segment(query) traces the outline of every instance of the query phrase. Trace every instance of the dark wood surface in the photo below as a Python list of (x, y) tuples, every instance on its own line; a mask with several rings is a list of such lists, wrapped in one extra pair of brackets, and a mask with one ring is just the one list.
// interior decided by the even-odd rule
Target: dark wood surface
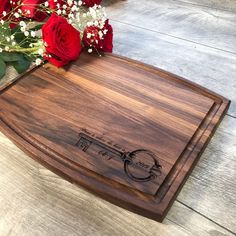
[[(25, 75), (11, 86), (1, 92), (0, 99), (0, 106), (1, 130), (21, 148), (37, 160), (55, 172), (71, 181), (83, 186), (106, 199), (123, 207), (156, 220), (162, 220), (170, 206), (226, 111), (229, 105), (228, 100), (203, 88), (171, 74), (134, 61), (112, 55), (107, 55), (101, 58), (94, 56), (83, 54), (80, 59), (65, 70), (56, 68), (48, 64)], [(144, 181), (137, 181), (144, 179), (150, 175), (151, 167), (157, 164), (163, 168), (153, 173), (155, 177)], [(131, 155), (136, 150), (141, 150), (133, 162), (122, 158)], [(88, 149), (81, 145), (81, 137), (85, 137), (90, 143)], [(136, 177), (132, 179), (129, 173)], [(154, 157), (150, 158), (150, 152)]]

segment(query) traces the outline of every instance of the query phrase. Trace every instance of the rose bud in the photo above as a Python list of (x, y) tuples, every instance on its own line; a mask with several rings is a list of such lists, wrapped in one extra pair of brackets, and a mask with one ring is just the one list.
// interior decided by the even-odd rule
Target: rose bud
[(104, 51), (105, 52), (112, 52), (113, 46), (113, 30), (111, 25), (110, 25), (108, 20), (106, 20), (104, 27), (101, 29), (96, 26), (90, 26), (85, 28), (83, 38), (83, 43), (85, 47), (95, 48), (95, 49)]

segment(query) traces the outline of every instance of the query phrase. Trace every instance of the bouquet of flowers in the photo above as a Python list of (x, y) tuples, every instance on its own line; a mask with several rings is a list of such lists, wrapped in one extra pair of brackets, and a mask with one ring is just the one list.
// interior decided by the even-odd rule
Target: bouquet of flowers
[(102, 51), (107, 52), (112, 52), (113, 29), (106, 16), (104, 8), (100, 4), (102, 0), (9, 0), (0, 0), (0, 79), (5, 75), (6, 66), (10, 65), (14, 67), (18, 73), (22, 73), (26, 71), (32, 63), (39, 66), (45, 59), (59, 68), (78, 58), (82, 50), (85, 49), (90, 53), (94, 51), (98, 52)]

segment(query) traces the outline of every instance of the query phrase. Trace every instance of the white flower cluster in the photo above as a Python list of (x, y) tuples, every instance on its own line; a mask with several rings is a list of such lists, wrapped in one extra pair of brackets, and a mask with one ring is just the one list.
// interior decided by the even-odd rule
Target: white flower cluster
[(99, 5), (96, 5), (96, 3), (93, 7), (89, 7), (87, 12), (79, 12), (81, 11), (76, 12), (76, 13), (73, 18), (72, 25), (79, 30), (82, 30), (82, 33), (86, 26), (95, 26), (101, 29), (103, 28), (106, 20), (107, 19), (105, 11), (105, 8), (104, 8)]
[[(107, 29), (103, 30), (105, 23), (107, 19), (105, 8), (95, 4), (93, 7), (89, 7), (86, 11), (75, 11), (73, 15), (68, 15), (68, 22), (74, 27), (81, 32), (81, 36), (83, 37), (83, 33), (86, 27), (95, 27), (100, 30), (98, 31), (99, 39), (103, 39), (107, 32)], [(93, 37), (96, 36), (92, 33), (87, 32), (87, 38), (92, 40), (90, 41), (93, 42)], [(92, 46), (88, 50), (89, 53), (93, 53), (91, 52), (93, 51)], [(98, 40), (95, 39), (95, 43), (99, 44), (98, 43)], [(83, 3), (78, 3), (81, 4)]]
[[(64, 2), (58, 0), (54, 0), (55, 6), (53, 10), (51, 4), (48, 0), (39, 5), (40, 11), (44, 12), (49, 16), (53, 13), (66, 18), (69, 24), (70, 24), (79, 31), (80, 31), (81, 39), (83, 38), (83, 34), (86, 27), (95, 27), (97, 31), (96, 31), (95, 35), (93, 31), (87, 33), (87, 37), (90, 41), (92, 43), (98, 44), (98, 39), (100, 40), (104, 39), (104, 35), (106, 35), (107, 31), (104, 27), (107, 17), (105, 12), (105, 8), (95, 4), (93, 7), (85, 7), (83, 1), (79, 0), (64, 0)], [(42, 23), (38, 22), (35, 22), (34, 19), (28, 19), (28, 15), (31, 15), (31, 8), (26, 8), (26, 10), (22, 7), (16, 7), (14, 11), (10, 12), (3, 11), (2, 13), (3, 17), (9, 17), (9, 14), (17, 23), (19, 27), (19, 31), (25, 35), (22, 41), (17, 43), (15, 39), (15, 32), (10, 36), (5, 37), (4, 40), (7, 44), (0, 40), (0, 53), (3, 51), (14, 51), (13, 48), (21, 51), (22, 44), (29, 42), (29, 55), (33, 56), (35, 65), (40, 65), (42, 62), (42, 58), (45, 54), (47, 45), (42, 41), (42, 34), (41, 30), (35, 30), (35, 26)], [(87, 50), (90, 54), (93, 50), (93, 46), (89, 45), (92, 46)], [(4, 19), (1, 19), (0, 22), (4, 27), (5, 22)], [(13, 4), (12, 0), (9, 2)]]

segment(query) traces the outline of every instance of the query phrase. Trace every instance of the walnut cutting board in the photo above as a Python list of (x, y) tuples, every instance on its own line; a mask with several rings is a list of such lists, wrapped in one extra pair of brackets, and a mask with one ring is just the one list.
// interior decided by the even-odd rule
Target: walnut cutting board
[(32, 157), (53, 171), (67, 179), (86, 188), (107, 200), (125, 208), (153, 219), (161, 221), (164, 217), (213, 133), (229, 106), (228, 100), (208, 90), (179, 77), (144, 64), (114, 55), (106, 55), (101, 58), (84, 53), (78, 61), (73, 63), (65, 69), (58, 69), (49, 64), (31, 71), (0, 92), (0, 130)]

